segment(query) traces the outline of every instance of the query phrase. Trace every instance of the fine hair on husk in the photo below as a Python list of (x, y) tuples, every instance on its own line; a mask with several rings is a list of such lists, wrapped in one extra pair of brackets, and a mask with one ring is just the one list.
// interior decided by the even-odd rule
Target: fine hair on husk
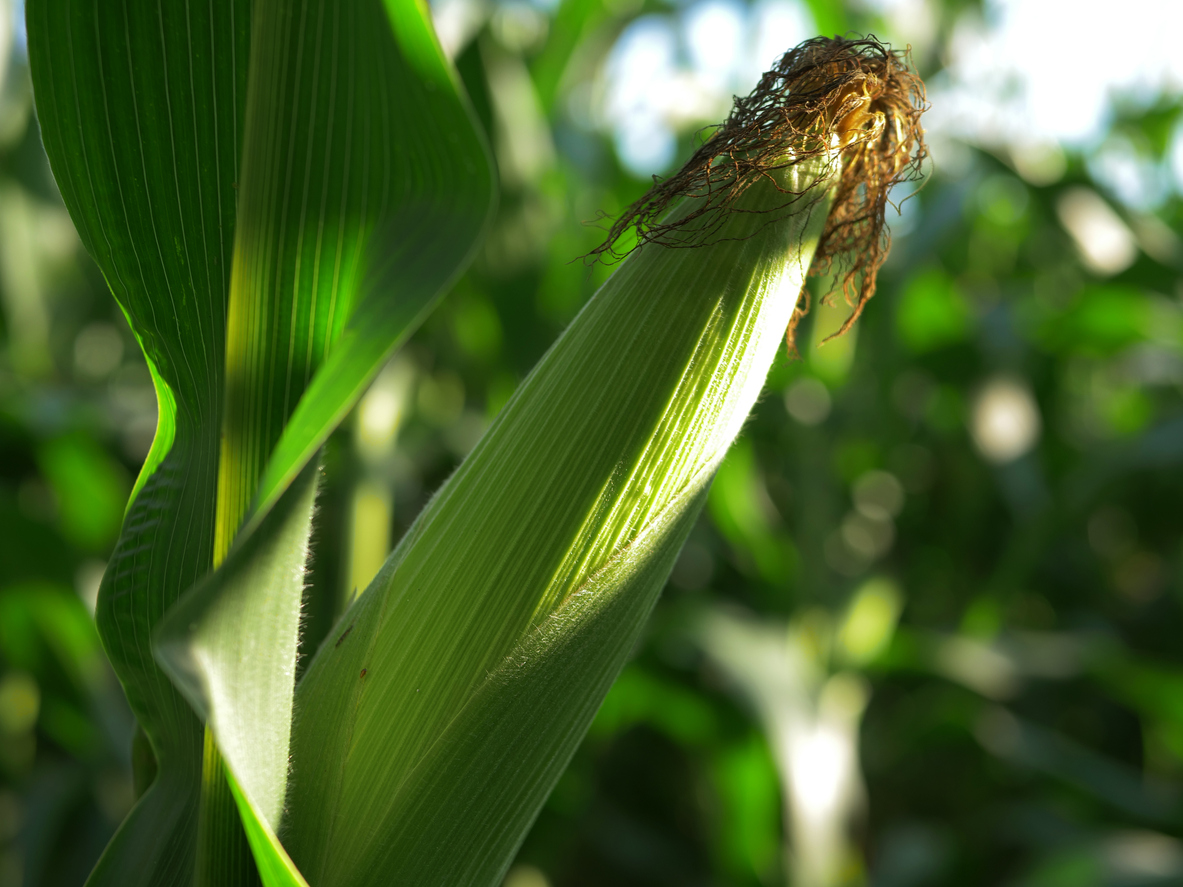
[[(834, 188), (833, 202), (810, 269), (810, 275), (832, 275), (853, 311), (834, 336), (848, 331), (875, 290), (876, 274), (888, 254), (890, 240), (884, 219), (891, 185), (920, 179), (927, 152), (919, 117), (927, 107), (923, 82), (911, 67), (908, 51), (892, 50), (872, 36), (856, 39), (838, 37), (810, 39), (784, 54), (748, 97), (736, 98), (731, 112), (676, 174), (662, 180), (655, 176), (653, 187), (612, 224), (605, 242), (588, 254), (588, 259), (618, 260), (645, 243), (687, 249), (727, 239), (719, 231), (731, 212), (766, 212), (770, 223), (798, 210), (816, 187)], [(786, 198), (784, 203), (766, 210), (738, 209), (737, 198), (761, 178), (771, 182)], [(805, 162), (821, 159), (824, 172), (798, 193), (782, 186), (771, 173)], [(795, 329), (810, 308), (808, 290), (804, 291), (785, 334), (792, 353)], [(674, 214), (668, 212), (683, 196), (697, 198), (690, 211)], [(619, 250), (618, 242), (630, 230), (636, 234), (635, 246)]]

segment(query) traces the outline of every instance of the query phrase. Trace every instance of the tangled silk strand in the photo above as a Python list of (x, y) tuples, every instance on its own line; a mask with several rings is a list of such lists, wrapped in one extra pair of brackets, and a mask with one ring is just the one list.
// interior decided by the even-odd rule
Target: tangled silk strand
[[(835, 273), (852, 312), (835, 336), (848, 331), (875, 290), (876, 275), (890, 248), (884, 218), (890, 187), (898, 182), (919, 180), (927, 153), (919, 120), (926, 107), (924, 84), (911, 68), (907, 51), (893, 51), (872, 37), (857, 40), (820, 37), (804, 42), (783, 56), (749, 96), (736, 99), (731, 113), (677, 173), (663, 180), (654, 177), (654, 186), (614, 222), (604, 243), (589, 254), (589, 259), (618, 260), (642, 244), (655, 243), (667, 247), (690, 248), (721, 240), (720, 229), (729, 212), (736, 212), (735, 199), (760, 178), (774, 180), (768, 173), (822, 157), (829, 171), (814, 182), (838, 180), (834, 200), (809, 273), (816, 275)], [(785, 203), (767, 210), (770, 222), (801, 209), (803, 193), (776, 186), (786, 197)], [(667, 210), (684, 195), (699, 198), (693, 210), (663, 222)], [(810, 308), (807, 294), (792, 316), (786, 337), (791, 351), (796, 326)], [(636, 245), (622, 251), (616, 247), (626, 231), (635, 232)]]

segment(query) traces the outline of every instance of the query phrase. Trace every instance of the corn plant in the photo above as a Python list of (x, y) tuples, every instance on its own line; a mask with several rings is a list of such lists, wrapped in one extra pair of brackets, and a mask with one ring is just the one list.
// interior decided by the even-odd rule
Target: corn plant
[(29, 52), (43, 139), (65, 203), (143, 348), (157, 390), (160, 422), (99, 593), (97, 626), (138, 722), (133, 755), (139, 799), (91, 875), (91, 885), (496, 884), (632, 648), (701, 505), (713, 473), (757, 397), (811, 267), (839, 272), (858, 313), (884, 253), (882, 215), (887, 189), (919, 161), (918, 86), (899, 57), (872, 41), (816, 40), (788, 53), (678, 175), (662, 183), (618, 221), (601, 255), (633, 252), (527, 378), (470, 456), (431, 501), (367, 590), (351, 604), (296, 683), (301, 606), (322, 446), (380, 368), (467, 264), (491, 210), (494, 182), (484, 142), (420, 4), (406, 0), (231, 0), (203, 6), (178, 0), (29, 0)]

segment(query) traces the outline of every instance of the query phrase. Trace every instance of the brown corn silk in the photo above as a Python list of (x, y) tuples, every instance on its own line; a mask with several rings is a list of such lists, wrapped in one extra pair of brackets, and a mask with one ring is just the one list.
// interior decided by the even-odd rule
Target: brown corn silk
[[(810, 270), (811, 275), (835, 274), (835, 291), (841, 290), (853, 311), (834, 336), (848, 331), (875, 290), (876, 273), (888, 254), (890, 239), (883, 220), (892, 184), (918, 180), (927, 154), (919, 119), (926, 106), (924, 84), (911, 68), (907, 51), (893, 51), (873, 37), (858, 39), (817, 37), (803, 43), (781, 57), (748, 97), (737, 98), (728, 119), (716, 128), (679, 172), (664, 180), (654, 176), (654, 186), (614, 222), (604, 243), (587, 257), (607, 261), (618, 260), (645, 242), (683, 249), (728, 239), (721, 230), (729, 213), (756, 211), (736, 208), (737, 198), (759, 179), (770, 180), (786, 200), (764, 211), (771, 222), (802, 209), (801, 199), (820, 184), (834, 187), (833, 203)], [(804, 162), (821, 160), (824, 172), (801, 193), (784, 188), (771, 173)], [(807, 290), (791, 319), (785, 336), (792, 353), (795, 329), (810, 308)], [(690, 211), (666, 214), (682, 196), (697, 197)], [(617, 245), (630, 230), (636, 237), (635, 245), (622, 249)]]

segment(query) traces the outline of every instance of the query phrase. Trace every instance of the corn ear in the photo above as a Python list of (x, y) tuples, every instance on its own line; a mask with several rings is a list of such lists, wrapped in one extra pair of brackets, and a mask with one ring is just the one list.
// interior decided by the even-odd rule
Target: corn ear
[[(885, 251), (881, 214), (887, 186), (924, 153), (903, 60), (874, 41), (812, 40), (786, 55), (687, 166), (628, 211), (612, 233), (635, 227), (641, 243), (587, 305), (515, 394), (485, 437), (427, 507), (371, 584), (326, 640), (297, 689), (290, 790), (280, 836), (306, 879), (317, 886), (496, 885), (631, 650), (702, 505), (712, 476), (759, 395), (816, 255), (826, 264), (856, 254), (846, 270), (874, 269)], [(865, 274), (852, 301), (857, 311), (871, 291)]]
[[(283, 839), (307, 880), (318, 885), (494, 883), (632, 648), (704, 499), (710, 478), (755, 402), (795, 306), (830, 207), (823, 163), (791, 165), (743, 194), (718, 241), (691, 251), (648, 246), (631, 255), (584, 309), (511, 400), (485, 438), (429, 505), (374, 582), (342, 620), (298, 688), (292, 779)], [(785, 202), (784, 190), (800, 194), (793, 211), (770, 223), (766, 212)]]

